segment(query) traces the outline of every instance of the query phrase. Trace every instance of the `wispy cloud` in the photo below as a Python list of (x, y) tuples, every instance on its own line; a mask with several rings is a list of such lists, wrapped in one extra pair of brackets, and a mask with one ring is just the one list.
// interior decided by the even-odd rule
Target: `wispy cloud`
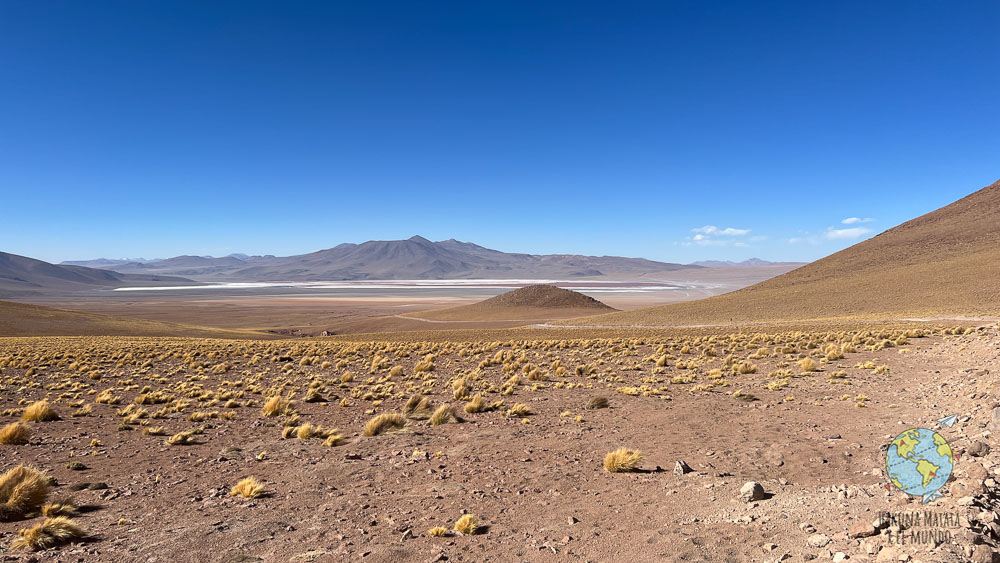
[[(682, 245), (687, 246), (697, 245), (700, 246), (722, 246), (745, 247), (749, 245), (736, 237), (744, 237), (750, 233), (751, 229), (741, 229), (729, 227), (721, 228), (711, 225), (691, 229), (694, 235), (690, 237), (685, 237), (685, 241), (681, 242)], [(757, 239), (759, 237), (751, 237), (751, 240)]]
[(692, 229), (692, 232), (704, 235), (740, 236), (744, 236), (750, 233), (751, 229), (740, 229), (729, 227), (721, 229), (712, 225), (708, 225), (701, 227)]
[(869, 223), (874, 221), (874, 218), (869, 218), (849, 217), (841, 221), (842, 224), (849, 225), (863, 223)]
[(860, 238), (874, 231), (869, 228), (859, 227), (836, 229), (830, 226), (824, 234), (824, 238), (831, 240), (847, 240)]

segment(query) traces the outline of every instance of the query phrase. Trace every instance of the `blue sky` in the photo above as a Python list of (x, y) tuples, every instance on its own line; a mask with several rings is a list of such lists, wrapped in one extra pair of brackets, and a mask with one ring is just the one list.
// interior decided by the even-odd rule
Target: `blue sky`
[(507, 251), (628, 255), (683, 262), (705, 259), (813, 260), (969, 193), (1000, 178), (1000, 55), (995, 44), (1000, 11), (998, 2), (511, 2), (129, 2), (0, 2), (0, 156), (0, 250), (51, 260), (243, 252), (288, 255), (351, 242), (422, 235), (436, 241), (452, 237)]

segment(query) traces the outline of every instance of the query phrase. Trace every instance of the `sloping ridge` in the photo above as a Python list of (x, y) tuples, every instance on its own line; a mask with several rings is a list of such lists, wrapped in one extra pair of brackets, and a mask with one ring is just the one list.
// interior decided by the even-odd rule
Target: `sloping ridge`
[(160, 285), (171, 284), (193, 284), (191, 280), (178, 277), (158, 275), (125, 274), (110, 270), (71, 265), (57, 265), (31, 258), (9, 253), (0, 252), (0, 297), (8, 297), (18, 295), (31, 295), (53, 290), (73, 291), (98, 287), (115, 287), (145, 285), (153, 283)]
[(890, 229), (868, 240), (770, 280), (730, 293), (702, 300), (566, 321), (562, 324), (658, 326), (836, 318), (903, 318), (942, 315), (992, 316), (1000, 313), (1000, 185), (999, 181), (953, 203)]
[(270, 336), (254, 332), (220, 329), (121, 317), (92, 313), (87, 313), (28, 304), (0, 301), (0, 337), (43, 336), (161, 336), (223, 338), (267, 338)]
[(584, 294), (550, 285), (532, 285), (516, 289), (471, 305), (408, 314), (403, 316), (442, 321), (509, 320), (546, 320), (615, 311), (614, 309), (595, 299)]

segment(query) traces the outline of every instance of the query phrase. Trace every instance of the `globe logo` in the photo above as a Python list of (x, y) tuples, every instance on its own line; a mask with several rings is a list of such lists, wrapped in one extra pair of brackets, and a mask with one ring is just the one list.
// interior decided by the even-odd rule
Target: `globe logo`
[(889, 443), (886, 455), (887, 472), (891, 483), (900, 490), (910, 495), (922, 497), (922, 502), (926, 503), (941, 497), (939, 490), (948, 480), (953, 470), (954, 455), (947, 441), (939, 433), (923, 428), (913, 428), (902, 433)]

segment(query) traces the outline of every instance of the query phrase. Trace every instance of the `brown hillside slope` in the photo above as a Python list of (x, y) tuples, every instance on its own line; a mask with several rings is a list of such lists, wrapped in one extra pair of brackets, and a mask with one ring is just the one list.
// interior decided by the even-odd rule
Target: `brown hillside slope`
[(549, 285), (532, 285), (513, 290), (475, 304), (457, 307), (407, 314), (408, 317), (440, 321), (522, 320), (527, 321), (559, 319), (597, 314), (616, 310), (595, 299), (577, 292)]
[(87, 313), (27, 304), (0, 301), (0, 337), (19, 336), (174, 336), (220, 338), (267, 338), (267, 335), (251, 332), (209, 328), (179, 324), (118, 317), (93, 313)]
[(841, 318), (899, 318), (941, 315), (1000, 316), (1000, 181), (954, 203), (890, 229), (870, 239), (773, 279), (727, 294), (697, 301), (564, 321), (559, 324), (600, 325), (669, 325)]

